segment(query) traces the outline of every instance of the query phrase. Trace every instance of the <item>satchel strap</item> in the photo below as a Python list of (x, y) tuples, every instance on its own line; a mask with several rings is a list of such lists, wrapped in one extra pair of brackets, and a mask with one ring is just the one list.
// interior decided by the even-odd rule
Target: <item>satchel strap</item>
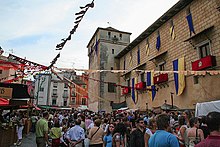
[(95, 133), (91, 136), (91, 140), (93, 136), (97, 133), (100, 128), (99, 126)]
[(198, 129), (196, 129), (196, 139), (198, 136)]

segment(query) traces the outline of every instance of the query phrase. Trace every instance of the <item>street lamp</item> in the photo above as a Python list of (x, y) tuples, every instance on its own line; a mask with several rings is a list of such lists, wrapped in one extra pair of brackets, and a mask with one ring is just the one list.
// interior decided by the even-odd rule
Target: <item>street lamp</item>
[(148, 103), (146, 103), (146, 109), (148, 115)]
[(171, 92), (170, 91), (171, 97), (171, 103), (173, 109), (173, 94), (175, 93)]

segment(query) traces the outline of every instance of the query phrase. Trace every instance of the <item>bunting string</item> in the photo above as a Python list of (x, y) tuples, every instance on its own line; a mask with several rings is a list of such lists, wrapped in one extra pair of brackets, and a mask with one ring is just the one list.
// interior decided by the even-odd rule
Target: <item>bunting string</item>
[(106, 101), (111, 102), (111, 99), (109, 98), (105, 98), (105, 99), (98, 96), (92, 92), (86, 90), (75, 83), (69, 79), (65, 77), (61, 78), (55, 70), (51, 69), (52, 74), (53, 72), (58, 78), (59, 76), (59, 79), (63, 81), (64, 80), (78, 88), (83, 91), (89, 94), (90, 94), (96, 98), (98, 98), (98, 99)]
[[(62, 42), (56, 45), (56, 50), (62, 50), (64, 47), (66, 43), (66, 42), (71, 40), (71, 36), (76, 32), (76, 30), (78, 27), (84, 16), (88, 10), (89, 8), (93, 8), (94, 6), (94, 0), (91, 3), (87, 4), (84, 6), (82, 6), (80, 7), (81, 11), (74, 14), (76, 15), (76, 16), (74, 24), (75, 24), (73, 28), (70, 32), (67, 38), (65, 38), (61, 39)], [(57, 60), (60, 56), (60, 53), (58, 53), (56, 57), (52, 60), (51, 64), (49, 65), (47, 69), (48, 69), (52, 68), (55, 63), (56, 65)]]

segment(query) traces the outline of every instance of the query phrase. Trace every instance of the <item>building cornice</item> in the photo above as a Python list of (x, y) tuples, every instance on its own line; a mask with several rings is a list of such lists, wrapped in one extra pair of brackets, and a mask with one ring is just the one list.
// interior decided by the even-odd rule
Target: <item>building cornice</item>
[(141, 42), (149, 36), (155, 31), (159, 28), (170, 19), (178, 13), (193, 1), (194, 0), (180, 0), (172, 7), (158, 19), (142, 33), (134, 40), (124, 49), (114, 58), (120, 58), (124, 56), (126, 54)]

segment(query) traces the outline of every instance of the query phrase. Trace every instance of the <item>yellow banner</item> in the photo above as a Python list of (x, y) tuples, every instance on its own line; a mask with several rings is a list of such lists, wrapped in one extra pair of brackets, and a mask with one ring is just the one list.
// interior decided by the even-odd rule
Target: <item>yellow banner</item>
[(2, 98), (11, 99), (12, 97), (12, 93), (13, 89), (11, 88), (0, 87), (0, 97)]

